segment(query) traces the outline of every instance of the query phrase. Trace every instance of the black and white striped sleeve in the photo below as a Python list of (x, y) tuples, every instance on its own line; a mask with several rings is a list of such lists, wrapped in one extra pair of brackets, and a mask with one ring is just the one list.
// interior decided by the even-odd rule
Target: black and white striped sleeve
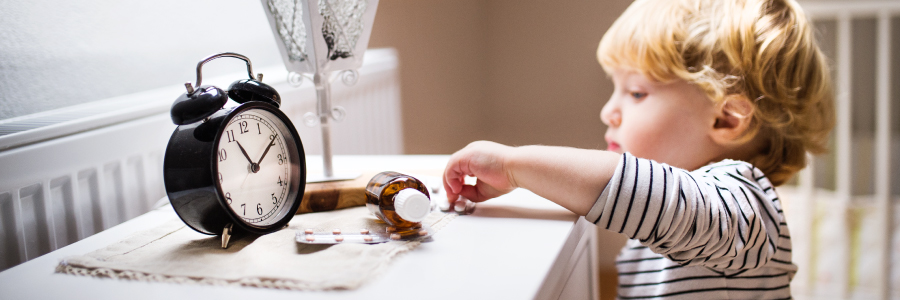
[(726, 160), (691, 172), (623, 153), (614, 175), (586, 217), (590, 221), (603, 228), (624, 234), (677, 263), (684, 265), (701, 265), (721, 269), (751, 269), (766, 265), (778, 250), (777, 243), (784, 222), (780, 203), (769, 181), (760, 170), (745, 162)]

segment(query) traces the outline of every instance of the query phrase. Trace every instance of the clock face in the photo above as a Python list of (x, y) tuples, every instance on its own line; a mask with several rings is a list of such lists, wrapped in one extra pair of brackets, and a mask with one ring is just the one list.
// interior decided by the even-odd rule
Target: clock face
[(270, 112), (260, 109), (249, 109), (236, 115), (227, 122), (219, 140), (216, 155), (219, 189), (226, 203), (235, 215), (247, 224), (256, 227), (265, 227), (276, 223), (292, 211), (288, 212), (296, 199), (290, 199), (290, 188), (296, 188), (297, 184), (292, 182), (300, 179), (292, 177), (291, 167), (299, 162), (291, 160), (297, 156), (295, 147), (289, 147), (294, 139), (284, 122)]

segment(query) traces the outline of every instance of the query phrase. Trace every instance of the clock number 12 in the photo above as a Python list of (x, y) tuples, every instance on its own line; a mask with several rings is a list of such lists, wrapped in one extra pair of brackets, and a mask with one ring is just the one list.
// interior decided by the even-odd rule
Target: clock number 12
[(248, 125), (247, 121), (241, 121), (239, 124), (240, 128), (240, 132), (241, 134), (249, 132), (249, 128), (248, 130), (249, 125)]

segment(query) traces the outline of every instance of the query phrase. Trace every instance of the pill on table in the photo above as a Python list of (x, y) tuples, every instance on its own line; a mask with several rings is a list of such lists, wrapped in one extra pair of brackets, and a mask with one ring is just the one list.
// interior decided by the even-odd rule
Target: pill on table
[(421, 230), (418, 232), (419, 236), (426, 236), (428, 233), (428, 231), (424, 229), (422, 230)]
[(465, 200), (457, 200), (459, 201), (455, 202), (454, 209), (457, 212), (464, 212), (466, 208), (467, 204), (467, 201)]
[(362, 234), (369, 234), (369, 230), (367, 229), (361, 229), (360, 232)]
[(333, 232), (333, 234), (337, 235), (341, 234), (341, 230), (339, 229), (334, 229)]
[(448, 201), (445, 200), (447, 199), (440, 199), (436, 201), (440, 210), (446, 212), (450, 210), (450, 205)]
[(315, 240), (315, 236), (311, 235), (307, 235), (305, 238), (306, 240), (311, 242)]
[(369, 242), (373, 241), (373, 238), (370, 236), (364, 236), (363, 239), (364, 241)]
[(401, 237), (401, 235), (397, 233), (392, 233), (390, 236), (391, 239), (394, 240), (399, 240)]
[(305, 234), (312, 234), (314, 233), (313, 229), (305, 229)]
[(336, 236), (335, 239), (335, 241), (340, 242), (342, 242), (344, 239), (344, 237), (339, 235), (340, 236)]

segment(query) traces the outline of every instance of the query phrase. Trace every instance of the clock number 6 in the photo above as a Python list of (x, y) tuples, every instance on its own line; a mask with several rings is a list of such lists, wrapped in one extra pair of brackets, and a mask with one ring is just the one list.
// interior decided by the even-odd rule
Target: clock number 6
[(262, 216), (263, 210), (261, 206), (261, 203), (258, 203), (257, 208), (257, 212), (260, 216), (261, 214)]

